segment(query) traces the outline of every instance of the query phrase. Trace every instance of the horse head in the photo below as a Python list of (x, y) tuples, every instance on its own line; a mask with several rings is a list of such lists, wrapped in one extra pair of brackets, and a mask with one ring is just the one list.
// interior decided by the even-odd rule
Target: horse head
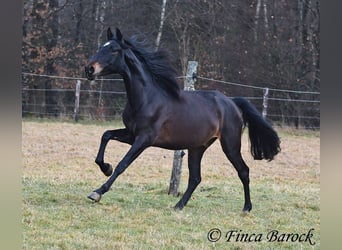
[(93, 55), (85, 67), (85, 73), (88, 80), (94, 80), (96, 76), (102, 76), (114, 73), (121, 73), (124, 69), (124, 59), (123, 50), (125, 49), (123, 37), (120, 30), (117, 27), (116, 32), (116, 36), (114, 36), (110, 28), (108, 28), (107, 33), (107, 42), (101, 46), (95, 55)]

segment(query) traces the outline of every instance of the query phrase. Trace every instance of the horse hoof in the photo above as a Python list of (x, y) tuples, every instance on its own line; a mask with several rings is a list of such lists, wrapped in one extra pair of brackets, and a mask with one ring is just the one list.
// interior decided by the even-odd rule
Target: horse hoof
[(248, 207), (244, 207), (242, 211), (242, 213), (247, 214), (249, 214), (252, 209), (252, 206), (246, 206)]
[(178, 203), (174, 206), (174, 210), (177, 211), (181, 211), (184, 207), (185, 206), (179, 203)]
[(107, 163), (104, 164), (107, 166), (107, 171), (103, 174), (106, 174), (104, 175), (108, 177), (112, 175), (113, 171), (112, 165)]
[(88, 196), (88, 198), (96, 202), (99, 202), (101, 198), (101, 195), (94, 191), (95, 192), (90, 193)]

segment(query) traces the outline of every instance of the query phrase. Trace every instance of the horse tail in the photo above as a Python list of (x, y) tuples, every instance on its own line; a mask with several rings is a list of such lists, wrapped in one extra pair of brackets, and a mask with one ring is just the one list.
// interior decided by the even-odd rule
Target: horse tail
[(280, 152), (280, 140), (277, 133), (272, 127), (270, 123), (265, 120), (255, 107), (248, 101), (244, 98), (238, 97), (232, 99), (235, 104), (241, 109), (244, 121), (248, 125), (250, 144), (251, 142), (251, 153), (255, 160), (260, 160), (265, 159), (269, 161), (273, 160), (274, 156)]

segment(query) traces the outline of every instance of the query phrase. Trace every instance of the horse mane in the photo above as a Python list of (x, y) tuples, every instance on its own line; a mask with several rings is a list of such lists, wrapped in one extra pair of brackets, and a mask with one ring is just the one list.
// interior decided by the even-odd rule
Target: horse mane
[(145, 65), (147, 70), (151, 73), (152, 81), (154, 85), (162, 90), (167, 94), (174, 98), (178, 99), (180, 95), (180, 86), (176, 78), (177, 72), (175, 68), (171, 64), (167, 52), (163, 50), (158, 50), (156, 51), (146, 44), (146, 40), (140, 41), (138, 40), (137, 36), (133, 36), (128, 39), (124, 41), (126, 45), (129, 45), (129, 47), (138, 59)]

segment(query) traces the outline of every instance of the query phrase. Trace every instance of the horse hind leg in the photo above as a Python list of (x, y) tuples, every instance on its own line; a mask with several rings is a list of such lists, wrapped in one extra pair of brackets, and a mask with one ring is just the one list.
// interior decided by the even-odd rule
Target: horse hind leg
[(245, 212), (249, 212), (252, 208), (252, 204), (250, 199), (249, 178), (249, 169), (242, 157), (240, 152), (241, 148), (241, 138), (236, 136), (233, 140), (233, 138), (221, 138), (221, 145), (223, 150), (225, 154), (236, 170), (241, 181), (243, 185), (244, 191), (244, 200), (245, 198), (244, 206), (242, 211)]

